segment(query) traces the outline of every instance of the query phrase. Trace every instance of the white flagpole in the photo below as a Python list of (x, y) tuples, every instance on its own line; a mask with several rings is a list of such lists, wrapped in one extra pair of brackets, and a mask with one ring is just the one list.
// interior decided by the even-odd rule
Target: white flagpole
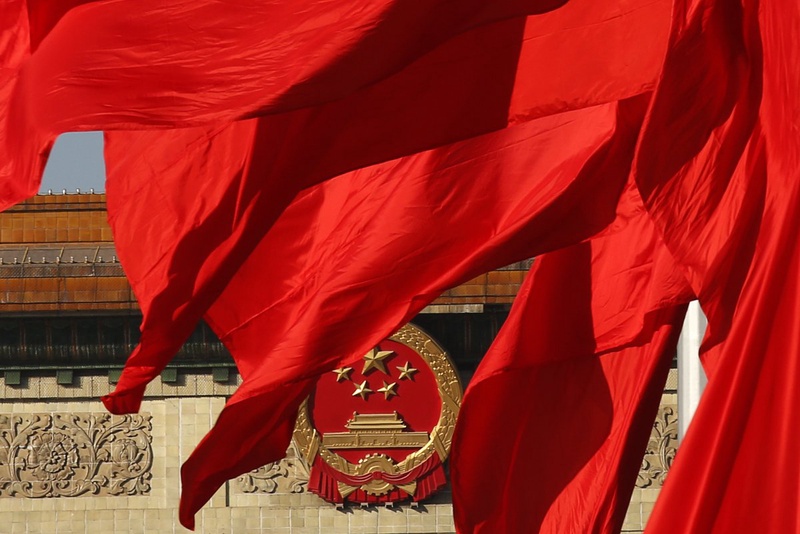
[(707, 380), (698, 356), (700, 346), (707, 324), (707, 320), (697, 301), (693, 301), (689, 305), (678, 344), (677, 358), (678, 362), (678, 436), (679, 444), (682, 440), (696, 409)]

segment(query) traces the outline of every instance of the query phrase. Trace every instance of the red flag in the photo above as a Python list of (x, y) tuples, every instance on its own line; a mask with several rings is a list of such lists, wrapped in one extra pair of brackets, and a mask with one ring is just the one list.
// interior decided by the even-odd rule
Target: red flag
[(709, 319), (709, 344), (724, 338), (752, 255), (764, 192), (764, 183), (742, 172), (735, 172), (757, 120), (761, 86), (761, 65), (757, 22), (751, 12), (747, 17), (738, 0), (681, 1), (675, 3), (674, 20), (668, 55), (637, 154), (636, 179), (649, 210), (664, 233), (667, 245), (683, 265)]
[(27, 122), (19, 123), (12, 120), (12, 113), (19, 113), (19, 107), (24, 105), (18, 95), (20, 91), (20, 71), (30, 60), (42, 40), (57, 22), (68, 10), (90, 0), (9, 0), (4, 2), (0, 18), (0, 155), (0, 211), (35, 194), (38, 190), (42, 173), (54, 140), (53, 136), (39, 130)]
[[(487, 4), (479, 0), (466, 0), (457, 4), (443, 0), (410, 3), (393, 0), (297, 0), (290, 3), (262, 0), (245, 3), (222, 3), (211, 0), (173, 0), (99, 1), (64, 0), (53, 2), (56, 13), (46, 13), (39, 18), (60, 18), (22, 72), (22, 84), (37, 107), (28, 111), (33, 122), (52, 131), (82, 129), (81, 123), (103, 123), (110, 129), (128, 129), (134, 126), (191, 126), (226, 122), (254, 115), (296, 109), (339, 99), (360, 88), (389, 77), (419, 57), (466, 31), (506, 19), (546, 12), (562, 5), (567, 0), (501, 0)], [(63, 103), (72, 103), (72, 111), (65, 111)], [(58, 17), (75, 4), (82, 4)]]
[(139, 0), (135, 1), (39, 0), (16, 0), (4, 7), (3, 24), (10, 35), (23, 31), (31, 53), (4, 63), (4, 87), (0, 93), (0, 161), (0, 181), (8, 191), (0, 196), (0, 211), (36, 192), (43, 163), (56, 135), (65, 131), (157, 128), (220, 125), (244, 117), (291, 110), (336, 101), (358, 89), (383, 80), (454, 37), (492, 23), (553, 9), (566, 0), (505, 0), (488, 4), (475, 0), (456, 4), (442, 0), (430, 2), (298, 0), (289, 4), (265, 0), (246, 3), (222, 3), (212, 0)]
[[(422, 3), (306, 0), (288, 5), (262, 0), (240, 8), (210, 1), (154, 0), (127, 2), (64, 0), (48, 2), (28, 1), (35, 53), (10, 71), (15, 81), (0, 106), (8, 137), (0, 146), (5, 164), (0, 181), (19, 189), (19, 181), (32, 180), (23, 190), (0, 200), (1, 210), (33, 193), (40, 175), (30, 162), (43, 156), (56, 134), (66, 131), (208, 126), (214, 129), (236, 118), (295, 110), (313, 105), (317, 111), (295, 112), (291, 127), (316, 137), (318, 156), (338, 164), (334, 174), (409, 154), (394, 142), (392, 124), (382, 126), (387, 114), (404, 117), (403, 129), (414, 125), (420, 151), (546, 114), (632, 96), (650, 88), (655, 77), (666, 38), (668, 1), (622, 0), (601, 3), (579, 0), (548, 15), (526, 18), (519, 15), (553, 8), (564, 0), (477, 2), (456, 5), (442, 0)], [(323, 132), (360, 131), (340, 138)], [(362, 154), (365, 143), (377, 151), (370, 156)]]
[[(31, 27), (28, 17), (26, 0), (10, 0), (4, 3), (0, 16), (0, 150), (4, 156), (0, 158), (0, 211), (36, 193), (51, 145), (46, 139), (40, 138), (29, 126), (14, 130), (9, 124), (12, 105), (12, 97), (17, 89), (19, 69), (31, 56)], [(19, 138), (27, 138), (25, 147), (16, 147), (12, 150), (7, 147), (15, 145)]]
[[(618, 195), (626, 179), (643, 102), (627, 103), (617, 118), (612, 104), (547, 118), (447, 147), (341, 176), (304, 193), (287, 210), (238, 272), (206, 316), (236, 359), (245, 381), (220, 415), (218, 422), (184, 466), (181, 522), (191, 526), (193, 515), (226, 478), (281, 456), (288, 442), (287, 424), (305, 393), (306, 380), (358, 356), (411, 318), (443, 290), (488, 269), (587, 238), (606, 227), (615, 217)], [(264, 423), (251, 427), (240, 422), (261, 417)]]
[[(115, 398), (120, 402), (114, 408), (127, 410), (138, 405), (139, 388), (161, 368), (193, 322), (214, 299), (262, 237), (273, 220), (297, 190), (315, 181), (339, 172), (365, 164), (372, 157), (376, 161), (404, 153), (391, 153), (398, 148), (390, 141), (388, 148), (376, 143), (382, 151), (361, 155), (359, 144), (334, 146), (328, 153), (333, 155), (320, 172), (311, 164), (309, 169), (297, 168), (302, 163), (319, 161), (310, 154), (305, 154), (305, 162), (296, 156), (287, 158), (285, 151), (277, 156), (278, 167), (284, 172), (298, 173), (306, 181), (286, 187), (273, 185), (278, 194), (273, 198), (269, 189), (265, 191), (253, 180), (277, 161), (256, 152), (250, 151), (250, 147), (263, 147), (265, 139), (274, 139), (275, 133), (288, 131), (293, 134), (322, 131), (321, 139), (331, 139), (330, 128), (335, 125), (331, 118), (341, 118), (359, 120), (352, 110), (359, 110), (366, 116), (375, 109), (367, 107), (361, 108), (347, 104), (337, 108), (339, 115), (327, 110), (334, 109), (330, 104), (308, 111), (302, 111), (286, 120), (289, 130), (276, 129), (273, 122), (222, 128), (205, 127), (197, 142), (191, 141), (192, 132), (185, 132), (189, 137), (178, 134), (177, 147), (190, 141), (192, 150), (206, 150), (222, 156), (201, 166), (191, 159), (184, 162), (190, 169), (202, 171), (220, 169), (225, 170), (220, 184), (202, 184), (204, 195), (197, 203), (175, 198), (177, 191), (167, 190), (166, 194), (145, 196), (154, 202), (145, 206), (160, 206), (162, 211), (169, 215), (164, 220), (177, 221), (178, 225), (161, 234), (151, 225), (146, 227), (154, 240), (161, 235), (168, 235), (154, 249), (161, 254), (155, 257), (151, 255), (127, 261), (131, 271), (142, 273), (143, 280), (134, 283), (144, 290), (143, 306), (149, 312), (150, 324), (157, 324), (156, 328), (145, 328), (142, 347), (150, 347), (150, 353), (143, 354), (140, 348), (132, 360), (131, 370), (126, 372), (119, 392), (132, 394), (126, 399)], [(650, 82), (648, 67), (657, 66), (657, 46), (644, 46), (633, 49), (629, 46), (618, 46), (631, 42), (624, 37), (640, 34), (644, 43), (658, 43), (659, 17), (647, 16), (641, 19), (647, 24), (630, 24), (654, 5), (644, 5), (633, 3), (610, 4), (610, 13), (603, 4), (600, 8), (585, 10), (592, 16), (599, 15), (596, 24), (590, 24), (591, 19), (567, 17), (566, 21), (578, 26), (568, 26), (578, 38), (561, 40), (571, 45), (555, 48), (567, 50), (568, 54), (556, 56), (541, 55), (532, 57), (544, 58), (550, 70), (518, 70), (516, 62), (508, 72), (514, 75), (496, 79), (513, 82), (509, 84), (482, 85), (491, 88), (502, 97), (498, 106), (478, 106), (478, 110), (491, 109), (483, 123), (474, 117), (455, 123), (455, 127), (450, 129), (456, 114), (436, 116), (449, 117), (438, 123), (431, 122), (424, 114), (428, 108), (423, 106), (408, 108), (419, 111), (426, 120), (415, 126), (415, 130), (423, 132), (420, 143), (424, 146), (430, 146), (505, 126), (509, 121), (518, 122), (557, 110), (610, 100), (639, 92)], [(20, 105), (14, 108), (16, 113), (13, 118), (21, 124), (46, 131), (56, 131), (72, 120), (77, 124), (85, 117), (102, 117), (107, 127), (118, 127), (133, 124), (139, 119), (146, 126), (178, 124), (182, 126), (192, 123), (180, 118), (180, 112), (187, 110), (160, 93), (155, 94), (155, 101), (145, 105), (146, 109), (125, 105), (125, 109), (136, 109), (138, 114), (133, 117), (115, 107), (114, 103), (97, 97), (93, 92), (102, 89), (102, 84), (71, 83), (60, 87), (61, 78), (55, 77), (57, 82), (55, 86), (48, 83), (62, 65), (72, 74), (80, 73), (80, 63), (83, 57), (101, 57), (86, 53), (106, 34), (83, 32), (76, 41), (77, 48), (83, 52), (74, 56), (67, 55), (73, 48), (69, 48), (70, 33), (88, 19), (80, 18), (92, 13), (96, 7), (112, 5), (100, 2), (71, 11), (54, 27), (54, 32), (43, 41), (42, 52), (28, 65), (21, 78), (27, 86), (16, 92), (21, 102), (34, 102), (42, 106)], [(358, 51), (367, 51), (366, 65), (376, 65), (369, 62), (369, 46), (343, 50), (343, 55), (328, 63), (310, 61), (311, 70), (299, 71), (299, 83), (291, 81), (284, 88), (266, 96), (262, 104), (250, 106), (252, 101), (247, 100), (249, 93), (243, 93), (246, 105), (236, 104), (253, 112), (275, 112), (301, 105), (322, 102), (319, 92), (310, 90), (317, 83), (344, 89), (342, 95), (359, 87), (358, 82), (368, 83), (358, 75), (353, 77), (355, 84), (351, 86), (349, 79), (337, 80), (336, 76), (346, 76), (350, 69), (363, 58)], [(397, 75), (417, 68), (433, 77), (431, 68), (441, 66), (440, 60), (453, 56), (441, 55), (450, 45), (459, 51), (464, 44), (453, 45), (459, 39), (474, 39), (489, 28), (478, 27), (472, 32), (466, 32), (453, 37), (442, 46), (425, 57), (427, 62), (414, 63)], [(580, 83), (568, 102), (561, 102), (565, 87), (559, 86), (556, 91), (546, 83), (551, 79), (564, 80), (563, 64), (558, 61), (566, 56), (580, 60), (581, 69), (576, 69)], [(225, 113), (234, 113), (231, 109), (215, 101), (216, 92), (203, 96), (212, 102), (210, 113), (202, 123), (227, 120)], [(36, 94), (57, 99), (57, 95), (67, 95), (72, 89), (88, 91), (90, 97), (85, 100), (71, 96), (74, 108), (70, 109), (68, 100), (63, 101), (61, 106), (53, 104), (54, 100), (38, 102)], [(564, 32), (558, 32), (545, 25), (543, 35), (535, 34), (523, 41), (523, 47), (532, 43), (547, 43), (564, 36)], [(360, 139), (374, 142), (380, 140), (363, 134), (377, 131), (390, 140), (395, 132), (385, 127), (353, 129), (363, 135)], [(590, 51), (609, 50), (608, 61), (594, 62), (595, 56), (587, 54), (588, 61), (577, 53), (588, 50), (574, 43), (585, 43)], [(355, 101), (396, 104), (397, 100), (380, 99), (375, 96), (381, 94), (379, 89), (369, 100), (366, 92), (354, 97)], [(148, 187), (134, 181), (123, 186), (130, 194), (143, 193)], [(626, 75), (613, 77), (613, 82), (609, 84), (609, 71), (616, 72), (615, 66), (634, 65), (628, 70), (621, 70)], [(154, 63), (156, 72), (167, 72), (172, 76), (183, 71), (169, 71), (163, 61)], [(444, 99), (430, 100), (433, 104), (453, 101), (458, 92), (449, 91)], [(164, 119), (157, 119), (145, 110), (167, 109)], [(103, 61), (96, 61), (89, 66), (96, 72), (102, 72)], [(563, 75), (540, 79), (535, 75), (541, 72), (547, 74), (555, 72)], [(238, 134), (248, 139), (239, 146), (232, 145)], [(463, 118), (463, 111), (471, 108), (462, 105), (445, 109), (460, 111)], [(101, 115), (92, 115), (91, 105), (100, 105)], [(487, 64), (497, 60), (497, 54), (486, 54)], [(113, 29), (122, 23), (118, 20), (109, 20), (109, 27)], [(134, 95), (146, 101), (147, 91), (141, 91)], [(227, 135), (226, 139), (219, 147), (213, 140)], [(142, 213), (130, 209), (131, 218), (142, 217)], [(98, 120), (91, 125), (75, 126), (97, 128), (102, 121)], [(419, 83), (419, 73), (408, 78), (415, 83)], [(137, 58), (135, 51), (131, 51), (124, 59)], [(138, 4), (136, 10), (142, 10), (151, 4)], [(406, 89), (408, 85), (398, 84), (394, 88)], [(622, 54), (622, 50), (634, 50), (633, 54)], [(164, 28), (154, 20), (153, 28)], [(100, 55), (104, 50), (105, 44), (96, 50)], [(646, 58), (643, 62), (636, 61), (637, 55)], [(377, 65), (377, 71), (366, 71), (380, 73), (383, 65)], [(225, 85), (219, 84), (214, 86), (219, 92)], [(195, 1), (187, 10), (202, 4)], [(408, 110), (403, 108), (401, 114), (407, 118)], [(343, 137), (346, 141), (359, 138), (355, 134), (353, 138)], [(297, 62), (302, 70), (308, 64)], [(88, 111), (80, 106), (90, 103)], [(192, 115), (202, 116), (194, 108)], [(189, 70), (190, 75), (203, 70)], [(393, 75), (387, 81), (397, 82)], [(318, 131), (308, 124), (320, 126)], [(89, 48), (79, 48), (88, 42)], [(123, 46), (115, 50), (130, 50)], [(165, 160), (159, 160), (159, 165), (165, 165)], [(58, 60), (55, 65), (50, 63), (54, 58)], [(133, 83), (127, 83), (126, 88), (133, 87)], [(140, 76), (143, 81), (148, 81), (146, 76)], [(379, 82), (373, 87), (384, 87)], [(197, 87), (191, 93), (196, 97)], [(168, 105), (159, 108), (165, 100)], [(355, 63), (347, 63), (355, 57)], [(607, 46), (611, 41), (616, 46)], [(159, 52), (166, 50), (162, 45)], [(446, 134), (439, 132), (442, 127)], [(199, 83), (207, 81), (204, 77)], [(14, 155), (19, 151), (11, 150)]]
[(455, 522), (459, 532), (525, 532), (560, 533), (619, 532), (624, 519), (675, 348), (686, 304), (693, 297), (688, 285), (657, 234), (635, 191), (628, 191), (621, 207), (627, 220), (619, 230), (584, 243), (537, 258), (498, 337), (482, 361), (465, 394), (454, 439), (451, 466)]
[[(108, 191), (110, 215), (120, 256), (145, 314), (142, 339), (114, 396), (106, 401), (114, 412), (135, 410), (147, 380), (157, 375), (287, 203), (303, 188), (341, 172), (504, 127), (558, 111), (630, 96), (648, 88), (657, 73), (664, 31), (664, 3), (646, 4), (639, 0), (606, 5), (578, 2), (552, 14), (506, 21), (461, 34), (392, 77), (338, 101), (312, 109), (272, 116), (247, 125), (197, 128), (171, 132), (131, 132), (107, 134)], [(644, 52), (626, 45), (630, 34), (646, 42)], [(563, 64), (583, 65), (583, 69), (563, 71)]]
[[(241, 125), (239, 135), (212, 128), (172, 134), (113, 134), (108, 137), (110, 150), (126, 159), (109, 158), (109, 200), (121, 258), (129, 273), (142, 273), (143, 280), (131, 279), (146, 312), (142, 343), (132, 357), (115, 393), (104, 400), (112, 411), (135, 410), (145, 385), (164, 366), (197, 319), (222, 290), (297, 189), (343, 170), (556, 111), (619, 98), (645, 90), (658, 69), (663, 21), (663, 4), (622, 5), (619, 14), (615, 7), (588, 7), (579, 3), (571, 11), (555, 12), (547, 25), (539, 19), (527, 19), (521, 52), (513, 21), (469, 32), (425, 57), (396, 76), (337, 103), (260, 121), (251, 128)], [(247, 448), (222, 455), (212, 452), (223, 431), (217, 431), (203, 444), (197, 457), (214, 461), (189, 463), (186, 487), (198, 487), (184, 500), (184, 521), (230, 473), (267, 460)], [(223, 165), (230, 157), (232, 180), (200, 185), (204, 192), (186, 196), (186, 173), (204, 176)], [(144, 220), (143, 227), (161, 235), (159, 247), (142, 251), (136, 222)], [(220, 152), (223, 162), (192, 163), (190, 156), (177, 166), (175, 154), (208, 156)], [(150, 211), (141, 208), (153, 206), (176, 211), (160, 229)], [(633, 52), (624, 37), (633, 32), (651, 45)], [(259, 353), (247, 347), (239, 361), (244, 374), (249, 365), (245, 360), (263, 358), (263, 345)], [(561, 67), (572, 60), (586, 67), (573, 78), (564, 76)], [(227, 436), (246, 427), (234, 427), (238, 419), (223, 415)], [(137, 146), (152, 148), (152, 157), (136, 162)], [(243, 276), (249, 302), (263, 303), (252, 297), (256, 285)], [(243, 305), (241, 299), (223, 309), (236, 318)], [(267, 293), (285, 291), (290, 280), (263, 288)], [(268, 391), (264, 390), (253, 404), (270, 407)], [(417, 310), (439, 292), (422, 295), (414, 304)], [(135, 168), (136, 182), (124, 185), (124, 175)], [(287, 183), (283, 176), (292, 175), (308, 182)], [(270, 442), (262, 451), (281, 451), (281, 447)], [(280, 398), (300, 397), (300, 387)], [(265, 439), (275, 426), (267, 424), (260, 439)], [(565, 35), (575, 35), (570, 46), (564, 46)], [(280, 430), (271, 439), (284, 444)], [(176, 146), (164, 141), (177, 134)], [(608, 71), (618, 73), (609, 84)], [(285, 419), (275, 418), (275, 425), (285, 424)], [(285, 403), (280, 413), (292, 412)], [(486, 86), (486, 78), (500, 82)], [(382, 336), (392, 330), (384, 324)], [(491, 42), (495, 53), (486, 54)], [(617, 195), (613, 187), (604, 194)], [(595, 191), (574, 194), (598, 195)], [(274, 252), (261, 265), (269, 264)]]
[[(677, 3), (671, 46), (638, 156), (638, 176), (648, 205), (677, 259), (687, 264), (703, 308), (708, 311), (710, 331), (704, 343), (709, 382), (646, 530), (652, 532), (794, 532), (800, 528), (796, 505), (800, 497), (800, 477), (793, 458), (795, 438), (791, 428), (800, 413), (800, 385), (796, 368), (800, 347), (795, 331), (800, 316), (800, 252), (797, 247), (800, 224), (800, 115), (797, 28), (800, 23), (800, 9), (795, 2), (705, 0)], [(667, 149), (672, 158), (667, 169), (660, 169), (657, 153)], [(683, 97), (702, 94), (703, 102)]]

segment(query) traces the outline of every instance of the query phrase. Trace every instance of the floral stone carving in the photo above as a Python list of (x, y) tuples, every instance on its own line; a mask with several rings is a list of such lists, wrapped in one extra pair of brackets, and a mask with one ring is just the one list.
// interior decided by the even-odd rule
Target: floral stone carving
[[(306, 493), (309, 476), (309, 467), (298, 453), (297, 446), (293, 439), (285, 457), (282, 461), (267, 464), (237, 478), (238, 490), (244, 493)], [(676, 409), (673, 405), (661, 406), (651, 434), (636, 484), (637, 488), (661, 488), (677, 451), (677, 422)]]
[(660, 488), (663, 484), (677, 452), (678, 438), (676, 408), (672, 406), (661, 406), (652, 431), (636, 483), (637, 488)]
[(273, 462), (238, 477), (237, 481), (240, 491), (244, 493), (305, 493), (309, 477), (309, 467), (298, 453), (296, 443), (292, 441), (285, 458), (277, 462)]
[(150, 415), (68, 414), (52, 414), (0, 415), (0, 497), (73, 497), (86, 494), (102, 496), (133, 495), (149, 494), (153, 457)]

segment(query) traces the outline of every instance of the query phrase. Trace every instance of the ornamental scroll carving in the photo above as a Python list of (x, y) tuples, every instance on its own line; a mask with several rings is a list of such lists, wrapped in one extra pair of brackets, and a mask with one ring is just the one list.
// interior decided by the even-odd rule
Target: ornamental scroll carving
[(243, 475), (237, 478), (237, 483), (241, 492), (246, 493), (302, 493), (306, 492), (309, 475), (309, 467), (298, 452), (296, 444), (292, 441), (285, 458), (277, 462), (270, 463)]
[(676, 407), (672, 406), (661, 406), (652, 431), (637, 480), (636, 487), (641, 488), (660, 488), (664, 483), (677, 451), (678, 440)]
[(151, 428), (151, 415), (133, 415), (40, 413), (20, 415), (0, 415), (0, 497), (42, 498), (47, 497), (75, 497), (83, 495), (108, 496), (127, 496), (149, 494), (153, 458)]

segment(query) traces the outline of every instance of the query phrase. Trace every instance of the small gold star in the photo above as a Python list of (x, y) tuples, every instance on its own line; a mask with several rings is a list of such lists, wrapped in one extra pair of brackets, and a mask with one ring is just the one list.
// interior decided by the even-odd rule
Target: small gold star
[(396, 366), (399, 371), (400, 371), (399, 380), (408, 379), (413, 381), (413, 374), (419, 371), (411, 366), (409, 361), (407, 361), (404, 366)]
[(365, 401), (368, 394), (373, 392), (373, 390), (369, 389), (366, 379), (361, 384), (357, 384), (355, 390), (351, 396), (360, 396)]
[(350, 367), (342, 367), (331, 371), (336, 374), (336, 381), (339, 382), (343, 380), (350, 380), (349, 374), (354, 370)]
[(389, 384), (385, 381), (383, 381), (383, 387), (376, 391), (384, 393), (385, 397), (387, 400), (393, 396), (397, 395), (396, 389), (398, 384), (395, 382)]
[(365, 362), (362, 372), (364, 376), (373, 369), (377, 369), (386, 374), (388, 374), (384, 360), (395, 352), (391, 351), (380, 351), (373, 347), (363, 358)]

